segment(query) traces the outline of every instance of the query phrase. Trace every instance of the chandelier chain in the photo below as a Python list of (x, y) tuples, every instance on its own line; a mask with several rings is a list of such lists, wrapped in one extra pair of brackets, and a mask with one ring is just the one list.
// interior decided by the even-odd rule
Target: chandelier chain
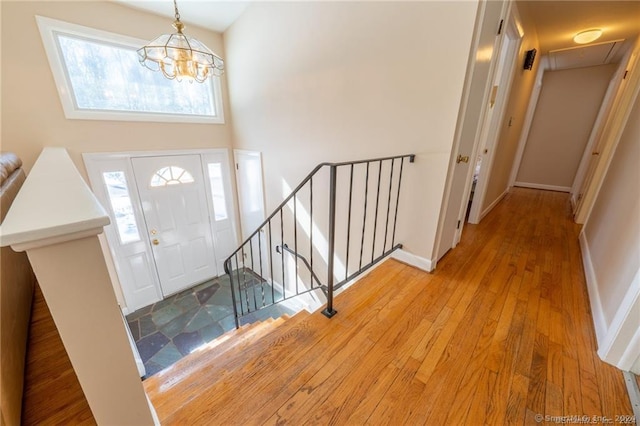
[(180, 16), (177, 5), (177, 0), (172, 1), (174, 2), (175, 17), (177, 21), (180, 21)]

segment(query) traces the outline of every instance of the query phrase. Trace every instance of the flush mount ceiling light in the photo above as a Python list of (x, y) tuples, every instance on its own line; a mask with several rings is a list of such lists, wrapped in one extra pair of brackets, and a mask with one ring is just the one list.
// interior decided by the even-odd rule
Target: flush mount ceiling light
[(176, 1), (174, 0), (175, 19), (173, 26), (176, 32), (171, 34), (164, 34), (158, 37), (137, 51), (140, 63), (153, 71), (161, 71), (166, 78), (172, 79), (204, 82), (209, 76), (221, 76), (224, 71), (224, 61), (201, 42), (182, 33), (185, 27), (181, 21)]
[(573, 39), (575, 43), (582, 44), (586, 44), (596, 40), (602, 35), (602, 29), (591, 29), (580, 32), (575, 35)]

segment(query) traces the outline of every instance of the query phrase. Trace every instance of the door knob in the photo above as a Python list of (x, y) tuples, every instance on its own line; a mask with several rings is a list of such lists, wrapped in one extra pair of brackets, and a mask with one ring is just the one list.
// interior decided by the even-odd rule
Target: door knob
[(152, 242), (153, 245), (159, 245), (159, 240), (157, 239), (153, 239)]
[(157, 234), (157, 230), (155, 229), (151, 229), (150, 232), (150, 234), (155, 235)]
[(456, 160), (456, 164), (457, 162), (458, 164), (462, 162), (467, 163), (469, 162), (469, 156), (465, 156), (459, 155), (458, 156)]

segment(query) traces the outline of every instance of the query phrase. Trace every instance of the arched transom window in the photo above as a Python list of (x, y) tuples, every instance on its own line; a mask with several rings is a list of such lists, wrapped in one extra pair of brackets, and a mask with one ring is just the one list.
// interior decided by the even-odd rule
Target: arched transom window
[(190, 173), (182, 168), (177, 166), (171, 166), (167, 167), (164, 167), (156, 171), (151, 180), (151, 187), (163, 187), (169, 185), (173, 185), (189, 183), (194, 183), (194, 178)]

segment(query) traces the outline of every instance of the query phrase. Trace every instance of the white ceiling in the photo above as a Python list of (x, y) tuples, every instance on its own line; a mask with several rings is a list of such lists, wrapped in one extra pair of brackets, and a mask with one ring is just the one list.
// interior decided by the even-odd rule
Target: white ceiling
[[(518, 5), (522, 15), (526, 15), (535, 23), (540, 44), (541, 53), (546, 54), (551, 50), (567, 48), (576, 46), (572, 39), (577, 32), (592, 28), (600, 28), (605, 31), (599, 42), (634, 38), (640, 31), (640, 0), (618, 1), (607, 0), (603, 1), (581, 0), (560, 1), (534, 0), (518, 0)], [(177, 0), (182, 22), (191, 24), (221, 32), (225, 31), (244, 11), (251, 2), (244, 0), (228, 0), (224, 1), (204, 0)], [(126, 6), (173, 18), (174, 14), (173, 0), (112, 0)]]
[[(589, 47), (596, 44), (611, 41), (626, 40), (627, 44), (640, 34), (640, 1), (586, 0), (516, 0), (522, 17), (535, 23), (540, 46), (539, 55), (547, 55), (550, 51), (563, 50), (550, 55), (555, 57), (559, 68), (595, 65), (603, 63), (600, 58), (603, 48)], [(220, 32), (224, 32), (245, 10), (251, 2), (246, 0), (228, 0), (224, 1), (204, 0), (177, 0), (182, 22)], [(111, 0), (127, 6), (149, 12), (172, 19), (174, 15), (173, 0)], [(582, 47), (573, 42), (573, 36), (580, 31), (594, 28), (603, 29), (603, 36), (593, 44), (577, 49), (572, 48)], [(625, 50), (618, 42), (617, 51), (606, 57), (606, 63), (618, 62)]]
[[(232, 0), (222, 1), (200, 0), (178, 0), (177, 4), (180, 14), (181, 19), (186, 25), (190, 24), (213, 30), (219, 32), (224, 32), (244, 11), (249, 4), (249, 1), (240, 1)], [(165, 16), (173, 20), (174, 14), (173, 0), (112, 0), (126, 6), (153, 13), (161, 16)]]
[(549, 52), (549, 65), (551, 70), (575, 68), (616, 63), (619, 61), (618, 51), (622, 48), (623, 42), (617, 41), (612, 42), (594, 43), (581, 47), (573, 47), (565, 49), (553, 50)]
[(578, 46), (572, 39), (575, 34), (584, 30), (598, 28), (603, 29), (603, 34), (597, 43), (622, 39), (629, 40), (637, 36), (640, 31), (640, 1), (556, 1), (531, 0), (525, 1), (518, 0), (517, 4), (522, 15), (528, 17), (535, 23), (540, 45), (541, 54), (546, 54), (550, 51)]

